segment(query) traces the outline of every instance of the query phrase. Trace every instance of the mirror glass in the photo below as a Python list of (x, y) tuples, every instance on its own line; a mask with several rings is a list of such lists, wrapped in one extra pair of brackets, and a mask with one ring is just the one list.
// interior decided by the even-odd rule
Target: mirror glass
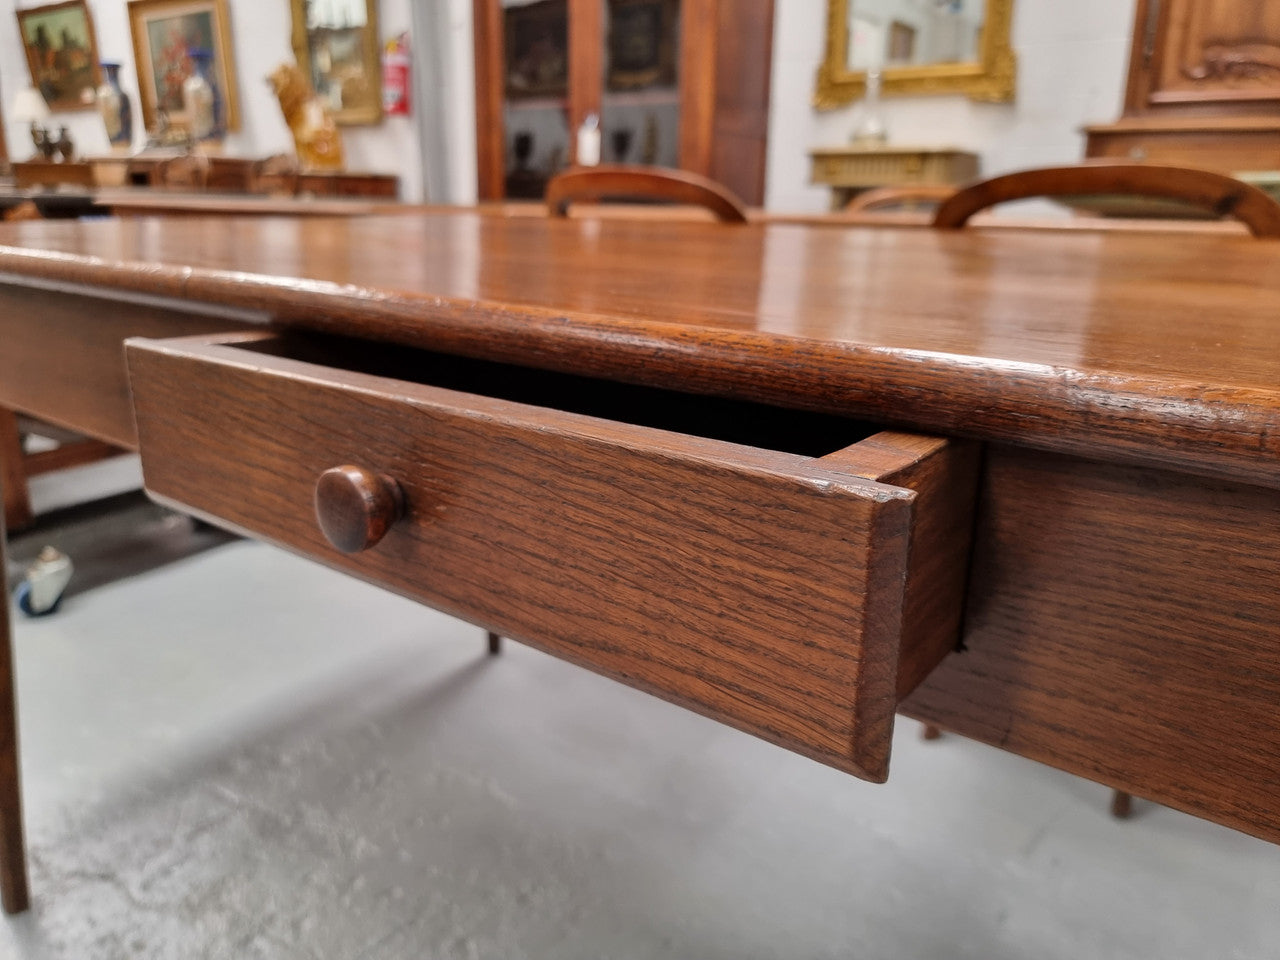
[(828, 13), (824, 57), (817, 72), (813, 103), (821, 109), (837, 108), (853, 102), (864, 95), (868, 70), (880, 71), (883, 94), (965, 94), (976, 101), (1011, 102), (1016, 92), (1017, 58), (1010, 42), (1014, 0), (826, 0)]
[(293, 0), (294, 16), (294, 49), (299, 65), (307, 74), (316, 92), (329, 108), (336, 122), (345, 124), (376, 123), (381, 117), (381, 73), (377, 33), (375, 0)]
[(850, 0), (848, 8), (848, 69), (856, 71), (894, 67), (976, 62), (981, 59), (981, 42), (986, 0)]

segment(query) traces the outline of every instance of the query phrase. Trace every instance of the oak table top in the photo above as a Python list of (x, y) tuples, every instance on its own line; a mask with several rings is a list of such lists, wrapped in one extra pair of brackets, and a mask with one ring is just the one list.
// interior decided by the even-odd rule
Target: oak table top
[(14, 223), (0, 227), (0, 273), (247, 308), (283, 324), (520, 363), (850, 414), (887, 424), (1236, 478), (1276, 486), (1280, 477), (1280, 243), (1224, 233), (1101, 233), (975, 229), (963, 232), (772, 223), (741, 226), (637, 220), (552, 220), (452, 212), (365, 218), (253, 218)]

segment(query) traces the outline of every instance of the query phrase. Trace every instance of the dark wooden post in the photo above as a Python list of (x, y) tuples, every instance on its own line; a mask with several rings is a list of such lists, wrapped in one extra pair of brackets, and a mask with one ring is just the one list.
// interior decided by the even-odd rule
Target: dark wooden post
[[(29, 904), (21, 798), (15, 689), (15, 675), (7, 580), (3, 575), (5, 570), (6, 533), (2, 510), (0, 513), (0, 585), (4, 588), (0, 598), (0, 901), (6, 914), (25, 912)], [(0, 474), (0, 501), (3, 497), (4, 476)]]

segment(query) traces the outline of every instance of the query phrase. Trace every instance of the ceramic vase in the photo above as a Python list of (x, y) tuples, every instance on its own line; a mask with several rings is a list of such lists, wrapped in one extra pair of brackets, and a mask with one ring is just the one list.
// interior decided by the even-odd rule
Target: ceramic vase
[(106, 128), (109, 141), (112, 146), (129, 146), (132, 141), (132, 104), (119, 85), (119, 77), (120, 63), (104, 62), (101, 64), (104, 80), (97, 92), (98, 107)]

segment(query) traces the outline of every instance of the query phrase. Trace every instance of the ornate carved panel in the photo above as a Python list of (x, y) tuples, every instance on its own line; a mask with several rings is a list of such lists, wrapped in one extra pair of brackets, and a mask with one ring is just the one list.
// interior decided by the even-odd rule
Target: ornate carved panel
[(1270, 100), (1280, 99), (1280, 4), (1270, 0), (1163, 0), (1146, 23), (1150, 33), (1143, 53), (1148, 83), (1144, 98), (1150, 107), (1173, 104)]

